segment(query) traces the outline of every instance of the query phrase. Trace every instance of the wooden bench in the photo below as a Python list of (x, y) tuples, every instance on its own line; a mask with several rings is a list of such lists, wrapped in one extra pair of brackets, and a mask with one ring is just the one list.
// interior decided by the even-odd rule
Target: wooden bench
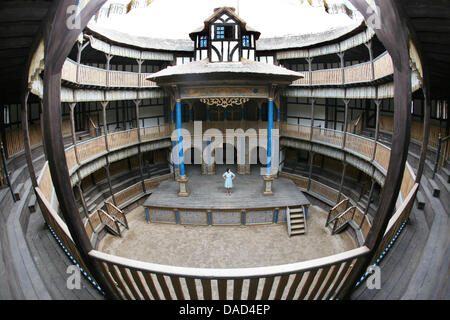
[(423, 195), (421, 191), (418, 191), (417, 194), (416, 198), (417, 202), (417, 205), (418, 209), (423, 210), (425, 206), (425, 200)]
[(16, 201), (19, 201), (21, 198), (21, 193), (24, 185), (25, 184), (21, 183), (17, 185), (14, 189), (13, 193)]
[(30, 212), (31, 213), (37, 212), (36, 211), (36, 206), (37, 200), (36, 195), (32, 194), (28, 203), (28, 208)]
[(443, 174), (444, 177), (446, 177), (447, 183), (450, 183), (450, 170), (446, 168), (442, 168), (441, 170)]
[(440, 195), (440, 191), (439, 187), (436, 182), (432, 179), (429, 179), (429, 182), (431, 187), (433, 191), (433, 197), (439, 197)]

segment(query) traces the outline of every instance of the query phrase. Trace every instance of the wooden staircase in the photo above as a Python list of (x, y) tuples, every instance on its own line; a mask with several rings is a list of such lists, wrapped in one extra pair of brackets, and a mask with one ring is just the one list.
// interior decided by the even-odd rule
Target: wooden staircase
[(301, 207), (294, 208), (290, 208), (288, 207), (286, 212), (287, 214), (287, 219), (288, 233), (289, 237), (301, 235), (306, 233), (306, 220), (305, 209), (302, 205)]

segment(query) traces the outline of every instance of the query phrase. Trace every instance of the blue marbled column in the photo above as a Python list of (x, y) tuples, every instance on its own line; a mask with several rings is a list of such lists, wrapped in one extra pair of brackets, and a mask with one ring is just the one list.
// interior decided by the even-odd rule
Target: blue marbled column
[(267, 153), (267, 174), (269, 175), (271, 174), (272, 158), (272, 143), (273, 115), (273, 100), (269, 98), (268, 105), (268, 126)]
[(179, 162), (180, 176), (185, 176), (184, 159), (183, 147), (182, 142), (183, 144), (182, 129), (182, 122), (181, 105), (181, 101), (177, 101), (176, 104), (176, 120), (177, 130), (178, 144), (179, 158)]

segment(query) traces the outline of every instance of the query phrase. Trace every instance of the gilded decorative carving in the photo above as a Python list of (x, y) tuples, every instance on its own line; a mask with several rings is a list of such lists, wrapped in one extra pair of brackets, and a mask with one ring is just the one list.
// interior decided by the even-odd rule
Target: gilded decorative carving
[(200, 102), (207, 104), (209, 106), (214, 105), (225, 108), (235, 105), (242, 105), (249, 101), (249, 98), (233, 98), (229, 97), (225, 98), (226, 97), (222, 98), (204, 98), (200, 99)]

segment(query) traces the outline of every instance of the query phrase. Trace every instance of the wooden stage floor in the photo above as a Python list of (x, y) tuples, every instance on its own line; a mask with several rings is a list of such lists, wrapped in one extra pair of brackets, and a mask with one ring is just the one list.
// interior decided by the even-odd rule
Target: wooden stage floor
[[(216, 165), (216, 174), (211, 176), (201, 175), (201, 170), (200, 165), (191, 165), (186, 167), (186, 174), (189, 180), (188, 185), (190, 193), (189, 197), (178, 197), (178, 182), (171, 180), (163, 181), (152, 193), (143, 204), (144, 207), (177, 208), (202, 209), (240, 209), (276, 207), (293, 207), (303, 205), (310, 205), (309, 201), (299, 189), (291, 180), (280, 177), (274, 180), (273, 190), (274, 196), (264, 196), (262, 192), (263, 186), (263, 176), (260, 175), (260, 168), (256, 166), (252, 166), (251, 175), (240, 175), (236, 173), (236, 167), (231, 165)], [(223, 174), (228, 166), (236, 176), (233, 182), (233, 192), (231, 196), (226, 195), (224, 184)]]

